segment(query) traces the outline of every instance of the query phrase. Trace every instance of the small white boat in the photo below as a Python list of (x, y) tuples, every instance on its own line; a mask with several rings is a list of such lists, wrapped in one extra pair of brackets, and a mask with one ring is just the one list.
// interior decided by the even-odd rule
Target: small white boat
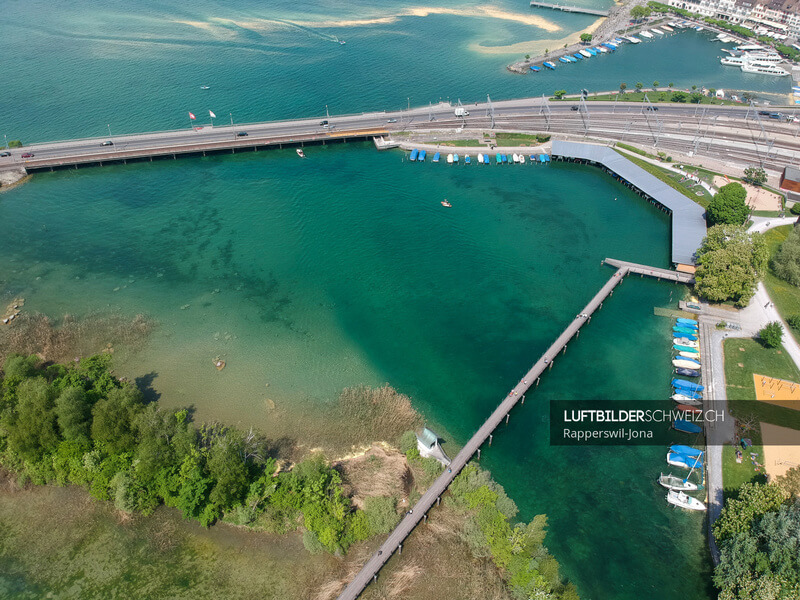
[(640, 35), (646, 38), (653, 38), (654, 36), (648, 31), (640, 31), (639, 34)]
[(680, 345), (693, 348), (699, 348), (699, 343), (696, 341), (690, 340), (686, 338), (681, 338), (677, 337), (673, 339), (673, 345)]
[(477, 157), (478, 162), (479, 164), (483, 164), (484, 160), (483, 155), (482, 153), (479, 153)]
[(452, 153), (451, 153), (447, 155), (447, 162), (448, 164), (452, 164), (454, 160), (453, 155)]
[(524, 164), (525, 162), (525, 156), (522, 154), (519, 155), (519, 160), (520, 164)]
[(661, 25), (660, 28), (670, 33), (672, 33), (674, 30), (668, 25)]
[(701, 366), (698, 363), (692, 360), (687, 360), (683, 357), (679, 357), (672, 360), (672, 365), (678, 368), (697, 369)]
[(513, 153), (512, 156), (513, 162), (515, 163), (519, 163), (519, 156), (517, 153)]
[(676, 491), (670, 490), (667, 495), (666, 498), (669, 503), (689, 510), (702, 511), (706, 510), (705, 505), (697, 499), (688, 495), (681, 491)]
[(659, 35), (664, 35), (664, 32), (656, 28), (652, 28), (650, 31)]
[(445, 200), (441, 201), (441, 205), (445, 207), (452, 207), (452, 205), (447, 199), (443, 199)]
[(671, 399), (681, 404), (685, 404), (691, 406), (700, 406), (702, 403), (702, 401), (685, 395), (676, 393), (671, 396)]
[(661, 473), (657, 483), (670, 490), (679, 491), (695, 491), (698, 489), (698, 485), (685, 479), (672, 475), (671, 473), (666, 475)]
[(297, 155), (301, 158), (306, 158), (306, 157), (303, 150), (299, 148), (297, 148), (296, 151)]
[(638, 44), (642, 41), (634, 36), (628, 36), (625, 38), (629, 41), (634, 44)]
[(210, 89), (210, 86), (204, 85), (200, 86), (201, 91), (202, 90), (206, 90)]
[(602, 46), (596, 46), (594, 49), (600, 53), (607, 53), (608, 51), (609, 50), (605, 47), (601, 45)]
[(581, 55), (585, 57), (586, 58), (591, 58), (593, 55), (591, 53), (584, 49), (583, 49), (579, 51)]
[(686, 358), (688, 358), (699, 361), (700, 357), (699, 352), (679, 351), (678, 356)]

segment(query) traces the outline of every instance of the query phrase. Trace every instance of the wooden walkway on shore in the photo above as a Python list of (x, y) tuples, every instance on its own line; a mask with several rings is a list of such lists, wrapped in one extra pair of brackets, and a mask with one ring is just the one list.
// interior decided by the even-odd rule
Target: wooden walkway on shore
[(476, 453), (480, 458), (480, 448), (503, 420), (508, 423), (511, 410), (519, 403), (524, 404), (525, 394), (533, 387), (537, 387), (544, 370), (551, 368), (555, 359), (561, 352), (565, 352), (568, 342), (579, 334), (580, 329), (603, 304), (604, 300), (609, 297), (627, 274), (634, 273), (689, 284), (694, 278), (689, 274), (606, 258), (603, 263), (617, 267), (616, 271), (578, 315), (572, 320), (562, 333), (503, 400), (452, 461), (449, 468), (439, 476), (352, 580), (339, 595), (338, 600), (355, 600), (371, 581), (375, 581), (379, 571), (395, 552), (401, 553), (403, 542), (418, 524), (426, 518), (429, 510), (440, 501), (441, 496), (459, 473)]
[(560, 10), (564, 12), (586, 14), (607, 17), (609, 16), (609, 11), (600, 10), (576, 6), (556, 4), (541, 2), (535, 0), (531, 0), (530, 5), (533, 7), (547, 8), (556, 10)]

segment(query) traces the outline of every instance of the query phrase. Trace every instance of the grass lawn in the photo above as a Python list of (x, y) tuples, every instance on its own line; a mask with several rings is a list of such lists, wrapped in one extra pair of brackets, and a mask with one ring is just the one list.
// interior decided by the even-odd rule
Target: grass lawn
[[(733, 338), (724, 340), (724, 349), (726, 388), (730, 411), (740, 421), (761, 421), (800, 430), (800, 411), (757, 401), (753, 379), (754, 373), (782, 379), (800, 382), (800, 372), (783, 349), (767, 349), (755, 340)], [(743, 434), (753, 440), (754, 445), (759, 445), (761, 441), (760, 428)]]
[[(764, 276), (763, 282), (771, 299), (775, 303), (775, 307), (784, 319), (791, 315), (800, 314), (800, 288), (778, 278), (774, 274), (770, 268)], [(791, 230), (791, 224), (769, 230), (764, 234), (770, 253), (770, 258), (774, 257), (782, 243), (786, 238)], [(794, 337), (800, 344), (800, 332), (789, 328)]]
[[(689, 103), (689, 97), (692, 92), (683, 92), (683, 90), (675, 90), (671, 92), (665, 91), (654, 92), (650, 90), (642, 91), (627, 91), (623, 94), (606, 94), (590, 95), (585, 99), (588, 101), (606, 101), (629, 102), (643, 102), (645, 93), (647, 93), (649, 101), (654, 104), (659, 103), (670, 103), (673, 94), (680, 91), (686, 94), (686, 101), (678, 104), (684, 104)], [(731, 100), (713, 98), (708, 96), (702, 96), (700, 104), (729, 105), (743, 105)], [(563, 101), (575, 101), (576, 97), (564, 97)]]
[(508, 146), (512, 145), (521, 146), (536, 146), (548, 140), (551, 136), (539, 134), (544, 141), (540, 142), (537, 138), (537, 134), (510, 133), (498, 132), (495, 137), (495, 141), (498, 146)]
[(689, 189), (688, 185), (694, 183), (689, 180), (684, 183), (680, 182), (681, 174), (664, 169), (624, 152), (615, 149), (629, 160), (664, 182), (674, 189), (680, 192), (690, 199), (696, 202), (706, 208), (713, 197), (704, 189), (700, 185)]
[(468, 139), (466, 140), (451, 140), (439, 142), (439, 146), (462, 147), (473, 147), (484, 146), (481, 142), (476, 139)]
[(733, 445), (726, 444), (723, 448), (722, 460), (723, 474), (723, 491), (725, 498), (736, 493), (741, 485), (748, 482), (757, 482), (762, 483), (766, 482), (766, 478), (763, 472), (756, 472), (753, 464), (750, 458), (750, 452), (757, 453), (759, 461), (763, 463), (763, 450), (761, 446), (748, 447), (746, 450), (742, 450), (743, 458), (741, 463), (737, 463), (735, 453), (736, 449)]

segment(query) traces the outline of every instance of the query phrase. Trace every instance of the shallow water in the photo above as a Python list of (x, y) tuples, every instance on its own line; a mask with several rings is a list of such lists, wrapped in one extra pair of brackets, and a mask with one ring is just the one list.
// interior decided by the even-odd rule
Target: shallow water
[[(661, 266), (669, 264), (669, 219), (597, 170), (571, 165), (486, 167), (407, 163), (400, 152), (378, 153), (367, 143), (309, 148), (307, 161), (286, 150), (44, 174), (0, 198), (0, 277), (6, 294), (26, 297), (25, 309), (56, 316), (106, 311), (150, 314), (159, 324), (145, 351), (117, 360), (120, 371), (149, 378), (165, 406), (195, 405), (198, 419), (218, 419), (302, 439), (303, 430), (286, 431), (301, 410), (329, 405), (344, 386), (387, 382), (408, 395), (453, 446), (463, 443), (514, 383), (613, 272), (599, 262), (608, 256)], [(406, 106), (446, 98), (510, 97), (584, 87), (614, 90), (619, 80), (778, 89), (776, 80), (749, 81), (716, 63), (717, 48), (693, 30), (531, 77), (510, 76), (503, 68), (514, 56), (481, 53), (471, 48), (559, 36), (592, 23), (590, 18), (552, 12), (536, 13), (565, 28), (554, 33), (506, 18), (455, 15), (403, 16), (370, 25), (341, 25), (355, 16), (389, 16), (408, 11), (410, 5), (316, 5), (313, 15), (299, 15), (289, 2), (265, 9), (242, 0), (232, 3), (201, 2), (186, 10), (171, 2), (93, 3), (55, 11), (44, 1), (10, 5), (0, 29), (1, 74), (7, 85), (0, 120), (10, 137), (31, 140), (111, 133), (186, 126), (186, 111), (233, 113), (237, 122), (322, 113)], [(670, 367), (668, 322), (653, 316), (653, 307), (674, 304), (682, 288), (629, 277), (567, 351), (482, 459), (520, 506), (523, 519), (546, 511), (552, 524), (548, 543), (585, 598), (672, 598), (676, 572), (688, 598), (707, 598), (707, 564), (702, 518), (668, 510), (654, 479), (663, 465), (663, 450), (550, 448), (547, 441), (546, 402), (552, 398), (667, 398)], [(496, 6), (520, 15), (534, 14), (505, 1)], [(228, 363), (221, 373), (212, 364), (218, 356)]]

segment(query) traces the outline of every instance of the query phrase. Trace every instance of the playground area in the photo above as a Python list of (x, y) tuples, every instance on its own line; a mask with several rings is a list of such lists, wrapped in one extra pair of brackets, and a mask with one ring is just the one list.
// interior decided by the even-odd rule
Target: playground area
[(770, 377), (754, 373), (753, 378), (757, 400), (795, 410), (800, 410), (800, 383)]
[(774, 481), (775, 478), (783, 475), (791, 468), (800, 466), (800, 431), (762, 422), (761, 427), (762, 441), (763, 439), (764, 468), (770, 481)]
[[(782, 207), (780, 196), (763, 188), (755, 186), (740, 181), (736, 181), (744, 187), (747, 193), (746, 203), (754, 210), (759, 211), (780, 211)], [(723, 186), (733, 181), (724, 176), (715, 175), (713, 178), (713, 186), (718, 189)]]

